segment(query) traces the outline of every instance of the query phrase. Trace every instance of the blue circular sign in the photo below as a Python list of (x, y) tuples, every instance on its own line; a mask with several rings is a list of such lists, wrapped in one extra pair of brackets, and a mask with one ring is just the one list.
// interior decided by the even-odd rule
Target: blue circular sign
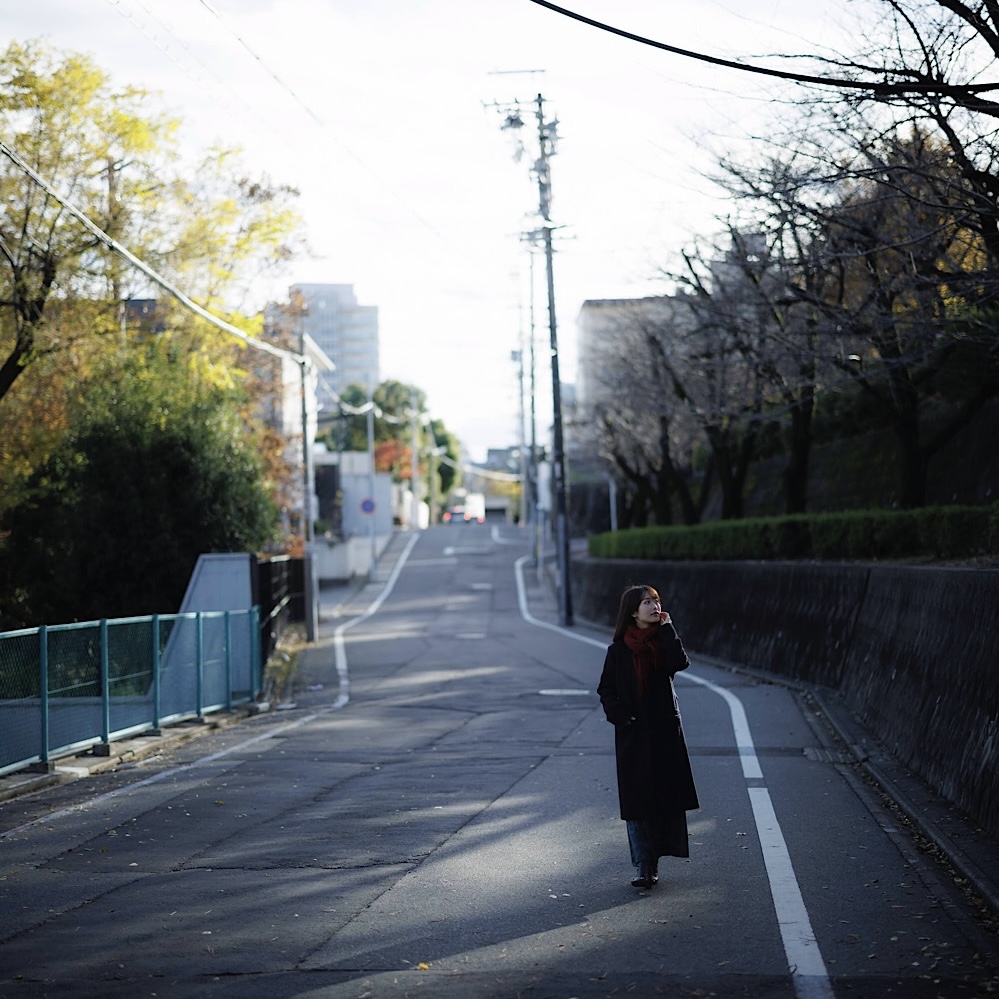
[(361, 508), (363, 512), (369, 514), (374, 512), (375, 508), (375, 503), (373, 499), (367, 498), (361, 502)]

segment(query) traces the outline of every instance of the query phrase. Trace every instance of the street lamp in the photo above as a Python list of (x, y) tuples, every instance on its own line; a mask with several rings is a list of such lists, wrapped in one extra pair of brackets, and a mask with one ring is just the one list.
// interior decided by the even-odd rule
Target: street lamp
[[(432, 525), (437, 523), (437, 491), (438, 469), (438, 459), (449, 452), (446, 446), (431, 446), (426, 451), (428, 458), (428, 489), (429, 523)], [(436, 440), (431, 429), (432, 439)]]
[(316, 641), (319, 620), (317, 567), (312, 546), (314, 531), (312, 501), (315, 485), (312, 449), (312, 431), (309, 407), (310, 397), (314, 404), (317, 397), (316, 384), (310, 385), (310, 372), (314, 367), (310, 361), (308, 354), (304, 317), (307, 310), (303, 308), (299, 321), (300, 400), (301, 404), (303, 482), (302, 532), (303, 536), (303, 597), (306, 637), (307, 642)]
[(378, 557), (377, 539), (375, 517), (376, 504), (375, 495), (376, 484), (375, 471), (374, 427), (375, 404), (374, 399), (374, 391), (369, 380), (367, 388), (368, 392), (368, 400), (365, 408), (368, 464), (369, 492), (369, 499), (370, 509), (366, 511), (369, 519), (369, 535), (371, 551), (371, 566), (369, 578), (373, 577), (374, 570)]
[[(538, 135), (539, 155), (532, 169), (537, 179), (539, 196), (539, 212), (542, 222), (539, 230), (545, 253), (553, 403), (553, 459), (552, 464), (555, 538), (556, 546), (560, 623), (567, 626), (573, 624), (573, 614), (569, 573), (569, 533), (561, 398), (554, 291), (551, 204), (550, 157), (554, 155), (557, 136), (557, 118), (546, 122), (543, 96), (539, 93), (533, 102)], [(522, 128), (525, 124), (520, 114), (521, 102), (515, 102), (506, 111), (502, 128), (506, 130)]]

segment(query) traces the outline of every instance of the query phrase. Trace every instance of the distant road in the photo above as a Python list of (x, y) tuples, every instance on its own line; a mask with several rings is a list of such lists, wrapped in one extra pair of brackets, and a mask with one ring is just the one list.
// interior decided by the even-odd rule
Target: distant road
[(618, 819), (612, 732), (593, 693), (609, 635), (583, 626), (560, 630), (554, 604), (529, 564), (526, 532), (487, 523), (441, 527), (396, 539), (375, 580), (322, 620), (320, 641), (304, 656), (292, 706), (174, 747), (145, 763), (0, 804), (0, 997), (309, 999), (664, 996), (730, 999), (952, 999), (985, 995), (994, 945), (955, 886), (912, 842), (857, 774), (850, 758), (790, 690), (701, 664), (677, 681), (702, 809), (690, 814), (691, 858), (663, 861), (661, 884), (646, 893), (632, 888), (624, 824)]

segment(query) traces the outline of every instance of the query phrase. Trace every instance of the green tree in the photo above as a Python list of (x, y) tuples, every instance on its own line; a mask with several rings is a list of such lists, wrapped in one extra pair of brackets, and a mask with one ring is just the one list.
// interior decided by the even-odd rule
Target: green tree
[[(376, 467), (379, 471), (391, 471), (398, 481), (407, 480), (411, 477), (412, 417), (414, 403), (418, 414), (424, 414), (426, 407), (426, 395), (421, 389), (393, 380), (386, 380), (378, 385), (373, 394), (374, 409), (372, 437), (375, 449)], [(447, 428), (442, 420), (432, 419), (423, 423), (422, 418), (418, 434), (418, 447), (420, 455), (420, 474), (424, 481), (432, 462), (437, 472), (437, 481), (427, 491), (440, 502), (460, 483), (460, 442)], [(365, 452), (368, 447), (367, 423), (369, 398), (364, 387), (355, 383), (345, 387), (340, 394), (341, 406), (338, 422), (323, 435), (323, 440), (331, 450)]]
[[(422, 414), (426, 406), (426, 396), (421, 390), (394, 380), (385, 380), (375, 388), (370, 401), (364, 387), (356, 383), (346, 386), (340, 396), (343, 425), (340, 430), (335, 429), (326, 436), (331, 447), (352, 451), (366, 451), (368, 447), (368, 403), (373, 401), (374, 409), (372, 437), (376, 452), (381, 451), (386, 455), (395, 455), (411, 449), (411, 430), (413, 413)], [(420, 434), (421, 448), (426, 444), (425, 434), (421, 423)], [(395, 462), (394, 457), (385, 460)], [(386, 466), (379, 471), (390, 470)]]
[(427, 425), (429, 438), (428, 447), (433, 449), (438, 460), (431, 465), (437, 469), (438, 480), (434, 487), (435, 495), (441, 499), (448, 496), (461, 482), (460, 467), (460, 442), (447, 428), (442, 420), (432, 418)]
[(119, 366), (107, 365), (66, 440), (30, 477), (28, 498), (3, 515), (0, 531), (6, 538), (0, 587), (0, 627), (5, 629), (38, 624), (176, 611), (199, 553), (258, 550), (274, 537), (277, 516), (256, 446), (247, 439), (236, 396), (192, 377), (190, 366), (155, 351), (140, 362), (133, 351)]
[(356, 382), (344, 387), (340, 393), (340, 404), (339, 415), (334, 426), (327, 431), (323, 438), (332, 451), (366, 452), (368, 448), (367, 429), (367, 415), (366, 408), (370, 400), (364, 387)]
[(239, 149), (214, 148), (208, 151), (192, 170), (175, 179), (160, 205), (147, 221), (147, 241), (153, 254), (159, 247), (166, 250), (158, 267), (181, 286), (186, 293), (207, 308), (241, 307), (254, 292), (262, 277), (284, 269), (302, 248), (301, 221), (294, 205), (299, 193), (295, 187), (274, 182), (271, 178), (250, 176)]
[[(241, 306), (260, 273), (286, 264), (297, 249), (299, 220), (292, 208), (295, 189), (249, 176), (236, 151), (213, 150), (186, 173), (173, 144), (180, 124), (153, 109), (150, 96), (136, 87), (113, 87), (106, 75), (85, 56), (56, 52), (39, 43), (9, 45), (0, 70), (0, 127), (5, 145), (25, 164), (77, 206), (104, 231), (194, 298), (251, 335), (260, 335), (261, 319), (227, 311)], [(70, 414), (91, 389), (94, 371), (124, 344), (140, 350), (151, 338), (167, 342), (174, 357), (200, 379), (234, 392), (252, 378), (258, 361), (229, 336), (185, 309), (108, 248), (18, 164), (0, 155), (0, 333), (0, 513), (23, 500), (29, 475), (53, 455), (72, 426)], [(151, 312), (139, 312), (135, 299), (153, 301)]]

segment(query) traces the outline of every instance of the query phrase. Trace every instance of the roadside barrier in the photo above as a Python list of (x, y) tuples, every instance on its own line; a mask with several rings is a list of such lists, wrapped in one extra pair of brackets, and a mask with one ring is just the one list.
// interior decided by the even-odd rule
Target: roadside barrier
[(607, 616), (626, 585), (645, 582), (657, 588), (689, 651), (835, 690), (858, 719), (894, 757), (993, 836), (999, 838), (999, 673), (996, 669), (996, 610), (999, 605), (999, 570), (858, 563), (779, 562), (677, 562), (591, 558), (572, 561), (572, 587), (581, 618), (613, 627)]
[(263, 686), (259, 610), (255, 607), (246, 610), (157, 615), (47, 626), (0, 633), (0, 775), (35, 764), (45, 767), (55, 758), (91, 749), (97, 754), (106, 754), (113, 740), (158, 730), (160, 726), (222, 710), (257, 699)]

